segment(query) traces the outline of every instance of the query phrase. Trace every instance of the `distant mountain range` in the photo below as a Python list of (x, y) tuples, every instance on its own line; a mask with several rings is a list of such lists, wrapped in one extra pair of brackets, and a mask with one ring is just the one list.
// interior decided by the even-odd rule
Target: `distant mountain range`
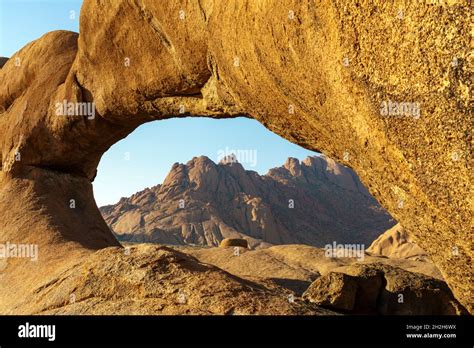
[(204, 156), (194, 158), (185, 164), (175, 163), (163, 183), (135, 194), (128, 198), (123, 198), (116, 204), (99, 208), (106, 221), (120, 241), (143, 242), (183, 245), (217, 246), (223, 238), (246, 238), (252, 247), (282, 244), (304, 244), (320, 247), (332, 243), (363, 243), (367, 248), (373, 240), (396, 223), (369, 193), (352, 170), (324, 156), (311, 156), (302, 161), (290, 157), (282, 167), (274, 168), (263, 176), (254, 171), (247, 170), (230, 155), (217, 164)]

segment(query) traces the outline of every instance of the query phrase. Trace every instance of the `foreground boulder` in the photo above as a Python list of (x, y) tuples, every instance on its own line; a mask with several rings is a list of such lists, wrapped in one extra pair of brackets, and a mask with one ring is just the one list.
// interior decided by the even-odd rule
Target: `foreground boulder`
[(358, 264), (342, 267), (323, 276), (314, 281), (302, 296), (313, 303), (333, 309), (355, 314), (409, 315), (453, 315), (466, 314), (467, 312), (454, 297), (450, 290), (443, 281), (387, 265), (375, 264)]
[(219, 247), (223, 248), (232, 247), (237, 247), (248, 248), (248, 244), (247, 240), (238, 238), (227, 238), (225, 239), (224, 239), (220, 242)]
[[(50, 33), (29, 44), (10, 58), (0, 70), (0, 213), (0, 239), (15, 242), (28, 241), (42, 246), (42, 253), (57, 256), (56, 267), (71, 254), (69, 248), (94, 250), (118, 244), (100, 215), (93, 199), (90, 182), (94, 180), (100, 158), (114, 144), (145, 122), (179, 116), (201, 115), (219, 118), (243, 115), (254, 118), (279, 135), (308, 149), (320, 151), (354, 169), (363, 183), (393, 217), (412, 233), (414, 241), (431, 256), (458, 299), (473, 313), (472, 242), (470, 191), (472, 131), (469, 85), (471, 80), (469, 3), (464, 1), (395, 3), (379, 0), (361, 3), (338, 0), (312, 0), (256, 1), (252, 0), (160, 1), (149, 0), (104, 2), (85, 0), (81, 9), (80, 35), (62, 31)], [(58, 114), (57, 103), (88, 103), (94, 113)], [(4, 273), (20, 274), (14, 264), (8, 264)], [(61, 192), (45, 190), (45, 185), (62, 187)], [(26, 196), (29, 204), (10, 204)], [(33, 271), (26, 269), (22, 277), (29, 277)], [(18, 277), (12, 287), (25, 281)], [(47, 272), (39, 266), (35, 272)], [(76, 209), (69, 209), (74, 199)]]

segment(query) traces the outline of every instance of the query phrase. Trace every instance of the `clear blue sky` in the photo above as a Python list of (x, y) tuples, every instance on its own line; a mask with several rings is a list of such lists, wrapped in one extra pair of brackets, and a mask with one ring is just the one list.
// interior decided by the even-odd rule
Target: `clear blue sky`
[[(220, 120), (205, 118), (184, 118), (153, 122), (143, 125), (125, 139), (114, 145), (104, 156), (99, 166), (98, 174), (94, 183), (94, 192), (99, 206), (117, 202), (121, 197), (128, 196), (147, 187), (153, 186), (162, 182), (174, 162), (185, 163), (195, 156), (205, 155), (217, 163), (219, 155), (228, 150), (245, 150), (250, 157), (243, 164), (246, 169), (254, 170), (264, 175), (272, 167), (281, 166), (288, 157), (304, 158), (315, 154), (291, 143), (272, 133), (256, 121), (243, 118)], [(50, 31), (60, 29), (78, 32), (81, 0), (0, 0), (0, 55), (9, 57), (28, 43)], [(75, 18), (71, 18), (71, 11), (75, 11)]]
[(28, 43), (40, 37), (47, 32), (60, 29), (79, 32), (79, 17), (82, 0), (0, 0), (0, 56), (10, 57)]

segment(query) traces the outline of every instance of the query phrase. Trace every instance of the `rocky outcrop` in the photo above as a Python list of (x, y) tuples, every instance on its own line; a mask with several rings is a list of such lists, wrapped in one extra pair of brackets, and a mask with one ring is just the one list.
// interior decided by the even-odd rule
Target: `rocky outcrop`
[[(85, 0), (81, 12), (80, 35), (62, 31), (50, 33), (20, 50), (0, 70), (0, 146), (1, 168), (0, 235), (2, 240), (27, 241), (42, 244), (42, 255), (54, 255), (59, 260), (117, 243), (101, 217), (89, 192), (101, 155), (113, 144), (145, 122), (177, 116), (196, 115), (223, 117), (242, 115), (255, 118), (274, 132), (309, 149), (320, 151), (354, 169), (370, 192), (412, 235), (415, 242), (430, 254), (458, 299), (472, 312), (473, 304), (471, 205), (471, 127), (469, 85), (471, 79), (469, 3), (463, 2), (403, 1), (395, 3), (380, 0), (368, 2), (286, 0), (282, 2), (244, 0), (220, 1), (211, 0), (170, 2), (145, 0), (104, 2)], [(94, 115), (74, 111), (63, 116), (58, 111), (57, 104), (65, 102), (93, 103)], [(25, 281), (33, 269), (26, 268), (22, 279), (9, 276), (12, 287)], [(18, 274), (18, 263), (8, 263), (4, 274)], [(76, 210), (67, 210), (77, 195)], [(27, 204), (11, 204), (19, 201), (24, 196)], [(45, 185), (62, 189), (45, 191)]]
[(310, 287), (303, 295), (306, 299), (313, 303), (317, 303), (318, 305), (325, 306), (341, 310), (353, 310), (355, 303), (355, 295), (357, 291), (357, 281), (352, 277), (342, 273), (336, 273), (332, 272), (326, 276), (320, 278), (313, 282)]
[(460, 305), (444, 282), (420, 274), (408, 272), (396, 267), (374, 263), (369, 265), (356, 264), (340, 268), (314, 281), (302, 296), (311, 302), (325, 307), (344, 311), (355, 314), (409, 315), (458, 315), (467, 313), (464, 308)]
[(4, 57), (0, 57), (0, 68), (2, 68), (8, 60), (8, 58)]
[(243, 239), (231, 238), (225, 238), (220, 242), (219, 247), (223, 248), (234, 247), (238, 247), (247, 249), (248, 248), (248, 244), (247, 240)]
[(398, 258), (413, 259), (423, 261), (430, 261), (428, 254), (412, 241), (407, 231), (399, 224), (397, 224), (378, 237), (370, 246), (370, 247), (365, 250), (372, 255), (384, 256), (392, 258)]
[(301, 296), (311, 283), (320, 277), (326, 275), (343, 267), (361, 264), (371, 264), (375, 263), (384, 264), (414, 273), (425, 275), (429, 277), (444, 281), (440, 273), (432, 263), (407, 259), (393, 259), (384, 257), (367, 255), (362, 259), (355, 257), (327, 257), (325, 249), (293, 244), (273, 246), (251, 250), (241, 248), (237, 254), (233, 248), (216, 248), (185, 246), (175, 246), (180, 250), (195, 257), (201, 262), (214, 265), (234, 275), (247, 279), (270, 281), (294, 292), (295, 296)]
[(207, 157), (202, 156), (194, 158), (185, 164), (175, 164), (161, 185), (146, 189), (128, 198), (122, 198), (117, 204), (100, 208), (104, 218), (120, 241), (217, 246), (223, 238), (245, 238), (252, 248), (277, 244), (304, 244), (322, 247), (327, 244), (338, 243), (355, 243), (368, 245), (384, 231), (394, 224), (390, 216), (365, 189), (353, 171), (323, 156), (308, 157), (303, 162), (293, 158), (288, 159), (284, 166), (271, 169), (267, 175), (261, 176), (253, 171), (246, 171), (241, 164), (233, 160), (216, 164)]

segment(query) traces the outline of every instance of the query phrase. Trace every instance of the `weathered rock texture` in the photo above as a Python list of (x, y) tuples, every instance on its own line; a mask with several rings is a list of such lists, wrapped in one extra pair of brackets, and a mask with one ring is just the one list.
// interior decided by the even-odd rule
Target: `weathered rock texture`
[(302, 161), (290, 157), (282, 167), (269, 169), (268, 174), (262, 176), (255, 172), (245, 170), (241, 164), (235, 161), (217, 164), (204, 156), (194, 158), (185, 164), (174, 164), (163, 183), (139, 192), (128, 198), (122, 198), (117, 204), (100, 208), (102, 215), (120, 241), (147, 242), (170, 244), (187, 244), (217, 246), (223, 238), (246, 238), (252, 248), (274, 244), (304, 244), (322, 247), (334, 243), (358, 243), (367, 246), (376, 238), (395, 223), (390, 216), (367, 191), (353, 171), (324, 156), (311, 156)]
[(240, 249), (238, 254), (233, 248), (212, 248), (188, 246), (172, 246), (175, 248), (195, 257), (202, 263), (214, 265), (232, 274), (246, 279), (271, 281), (285, 288), (294, 292), (296, 296), (301, 296), (314, 280), (331, 272), (355, 265), (384, 264), (405, 270), (416, 275), (423, 275), (443, 281), (442, 277), (439, 271), (432, 263), (407, 259), (399, 259), (365, 255), (363, 260), (353, 257), (327, 257), (324, 249), (303, 245), (296, 245), (281, 245), (252, 250)]
[[(243, 114), (258, 120), (274, 132), (307, 148), (322, 152), (354, 169), (373, 195), (412, 234), (416, 243), (430, 254), (459, 300), (473, 313), (472, 247), (471, 134), (471, 108), (468, 83), (471, 79), (469, 4), (465, 1), (376, 1), (348, 2), (344, 0), (301, 1), (241, 0), (161, 1), (143, 0), (110, 2), (85, 0), (81, 12), (80, 35), (62, 31), (49, 33), (16, 53), (0, 70), (0, 148), (1, 166), (0, 237), (15, 242), (28, 241), (40, 244), (42, 255), (57, 255), (59, 261), (73, 256), (63, 251), (69, 246), (78, 253), (85, 248), (95, 249), (117, 244), (97, 211), (90, 188), (100, 157), (113, 144), (144, 122), (176, 116), (195, 115), (226, 117)], [(79, 116), (57, 116), (55, 105), (63, 100), (96, 102), (97, 115), (92, 120)], [(387, 101), (420, 103), (421, 116), (394, 113), (383, 115), (381, 105)], [(13, 277), (19, 264), (10, 262), (5, 269), (6, 278)], [(30, 267), (27, 272), (10, 284), (12, 288), (31, 273)], [(69, 210), (70, 199), (76, 199), (76, 209)]]

